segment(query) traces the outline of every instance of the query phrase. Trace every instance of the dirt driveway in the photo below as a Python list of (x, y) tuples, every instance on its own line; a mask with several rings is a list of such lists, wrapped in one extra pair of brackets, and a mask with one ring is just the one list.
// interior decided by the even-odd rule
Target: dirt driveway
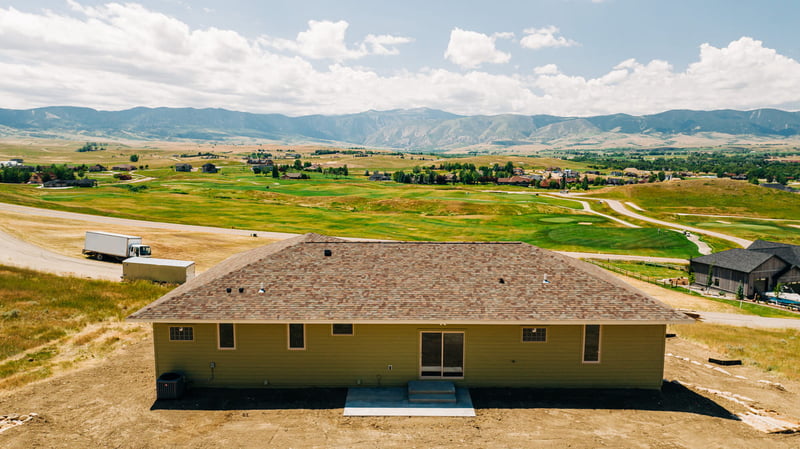
[(90, 362), (86, 367), (0, 395), (1, 413), (40, 414), (27, 423), (0, 433), (0, 448), (102, 448), (323, 447), (358, 448), (409, 447), (432, 448), (438, 447), (637, 448), (800, 448), (800, 435), (764, 434), (733, 418), (732, 414), (746, 411), (746, 406), (709, 391), (731, 392), (751, 399), (757, 407), (773, 409), (784, 416), (800, 416), (800, 384), (769, 377), (750, 367), (730, 367), (728, 376), (691, 361), (707, 359), (709, 351), (676, 338), (668, 339), (665, 377), (684, 384), (667, 383), (661, 392), (501, 390), (473, 389), (476, 418), (384, 417), (343, 417), (344, 389), (299, 390), (197, 390), (181, 401), (155, 401), (152, 342), (148, 332), (132, 333), (148, 335), (121, 348), (107, 359)]

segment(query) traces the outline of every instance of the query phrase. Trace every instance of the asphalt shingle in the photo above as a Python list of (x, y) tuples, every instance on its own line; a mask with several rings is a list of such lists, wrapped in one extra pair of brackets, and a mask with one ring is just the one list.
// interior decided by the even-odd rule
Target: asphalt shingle
[(129, 320), (151, 322), (384, 322), (489, 323), (534, 322), (660, 323), (689, 321), (687, 317), (590, 264), (520, 242), (358, 242), (308, 234), (233, 256), (130, 316)]

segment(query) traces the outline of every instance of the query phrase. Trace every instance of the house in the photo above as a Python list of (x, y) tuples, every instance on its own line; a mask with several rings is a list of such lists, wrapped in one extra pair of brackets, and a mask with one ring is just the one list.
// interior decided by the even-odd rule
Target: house
[[(737, 248), (691, 259), (690, 268), (695, 274), (695, 285), (736, 294), (741, 286), (743, 295), (751, 298), (773, 290), (778, 283), (790, 286), (800, 283), (800, 246), (760, 240), (756, 240), (746, 249)], [(709, 273), (712, 279), (709, 283)]]
[(122, 165), (117, 165), (112, 167), (112, 170), (123, 171), (134, 171), (138, 168), (136, 166), (129, 164), (120, 164)]
[(64, 187), (93, 187), (97, 186), (97, 180), (85, 178), (86, 179), (68, 180), (63, 180), (57, 179), (48, 181), (43, 183), (43, 187), (47, 188)]
[(392, 181), (392, 180), (391, 176), (386, 173), (380, 173), (376, 171), (369, 177), (369, 181)]
[(174, 166), (176, 172), (191, 172), (192, 168), (193, 168), (191, 164), (185, 163), (179, 163)]
[(288, 172), (283, 174), (280, 178), (280, 179), (289, 180), (296, 180), (307, 179), (307, 175), (305, 175), (302, 173), (290, 172)]
[(498, 178), (495, 184), (502, 185), (512, 185), (523, 186), (528, 187), (532, 182), (532, 178), (525, 176), (514, 176), (506, 178)]
[(211, 163), (207, 163), (203, 165), (202, 164), (201, 171), (204, 173), (216, 173), (220, 170), (215, 166), (216, 165)]
[(88, 170), (90, 172), (102, 172), (107, 170), (107, 168), (106, 167), (99, 164), (95, 164), (95, 165), (89, 167)]
[(350, 241), (308, 233), (233, 256), (129, 316), (128, 321), (153, 323), (156, 375), (178, 371), (198, 387), (302, 387), (399, 386), (415, 380), (447, 379), (468, 387), (595, 387), (657, 389), (662, 385), (666, 324), (692, 322), (688, 317), (651, 298), (594, 265), (523, 243)]

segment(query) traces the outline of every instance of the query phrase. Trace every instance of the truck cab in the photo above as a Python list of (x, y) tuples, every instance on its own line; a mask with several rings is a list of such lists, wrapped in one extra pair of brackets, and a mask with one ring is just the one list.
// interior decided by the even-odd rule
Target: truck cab
[(140, 245), (131, 245), (129, 255), (131, 257), (151, 257), (151, 249), (149, 245)]

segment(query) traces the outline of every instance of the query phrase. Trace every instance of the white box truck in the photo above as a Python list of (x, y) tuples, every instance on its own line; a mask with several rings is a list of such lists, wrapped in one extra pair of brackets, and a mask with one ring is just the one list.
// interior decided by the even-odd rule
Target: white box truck
[(143, 245), (141, 237), (98, 231), (87, 231), (85, 235), (85, 241), (83, 253), (98, 260), (102, 260), (107, 259), (121, 261), (130, 257), (150, 257), (151, 253), (151, 248), (147, 245)]
[(191, 279), (195, 276), (195, 263), (192, 261), (187, 261), (167, 259), (132, 257), (123, 261), (123, 279), (128, 280), (148, 280), (156, 282), (173, 283), (181, 284)]

